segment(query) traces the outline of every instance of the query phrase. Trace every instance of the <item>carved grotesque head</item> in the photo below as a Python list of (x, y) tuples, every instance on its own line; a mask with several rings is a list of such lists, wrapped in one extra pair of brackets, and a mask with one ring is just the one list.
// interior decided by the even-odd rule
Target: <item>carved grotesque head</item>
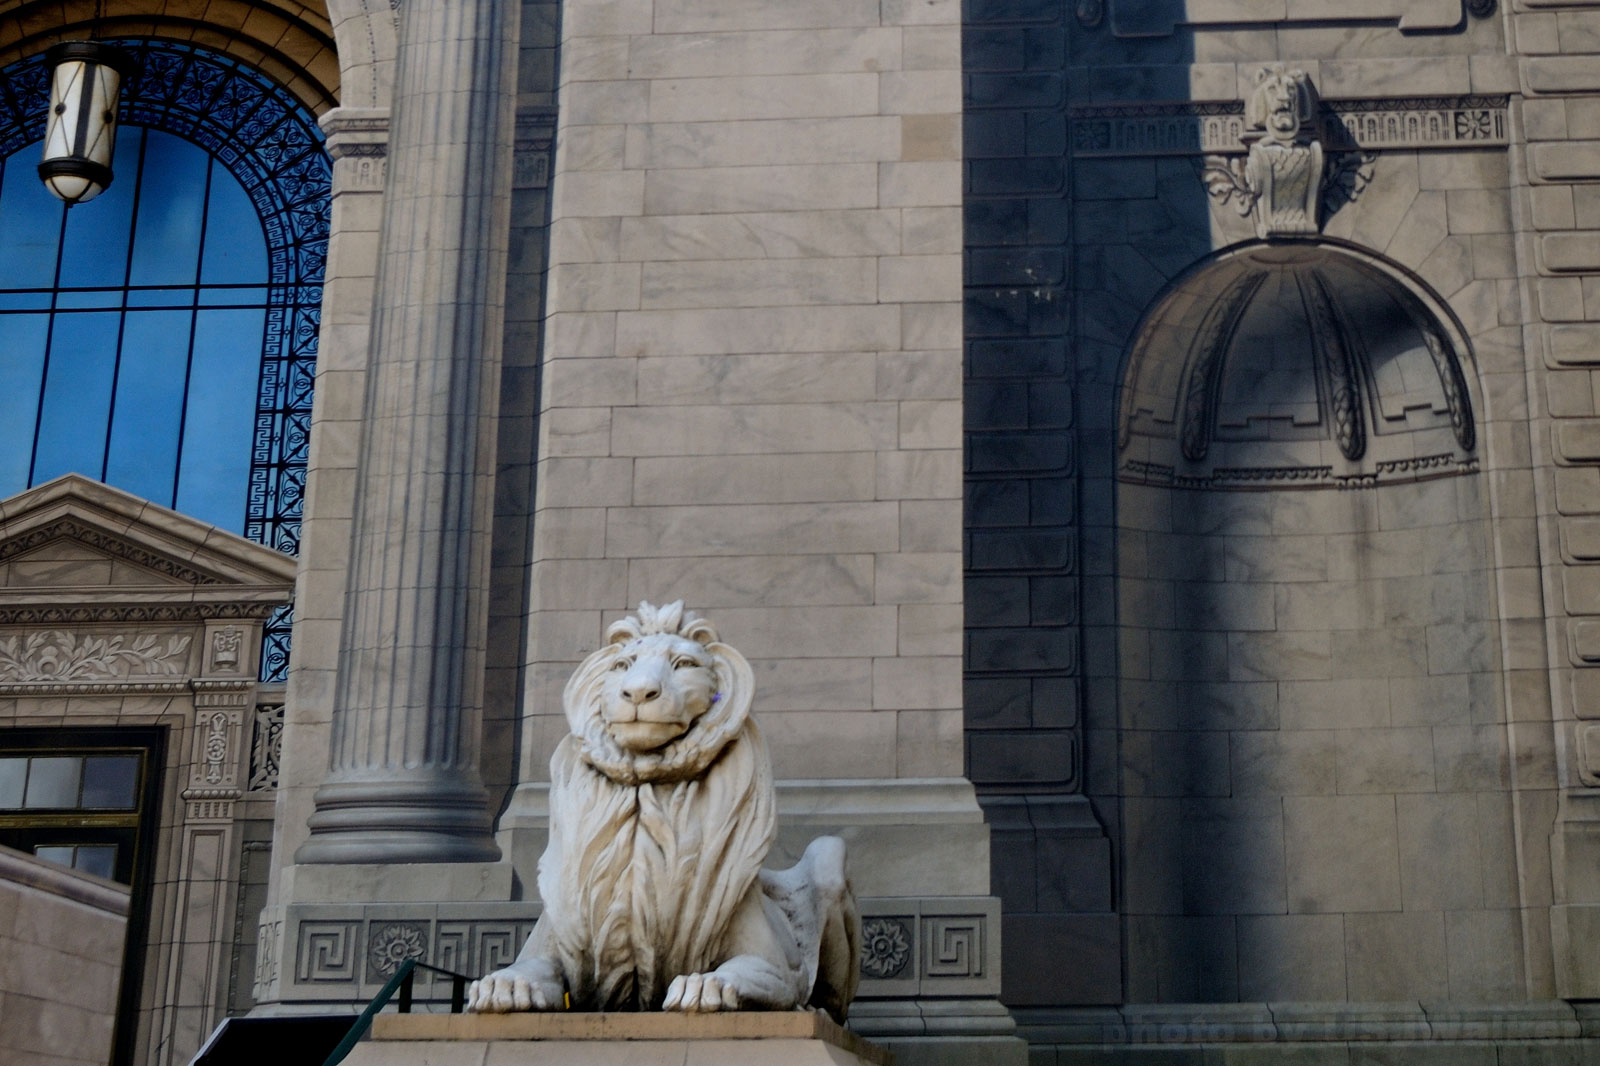
[(1268, 139), (1281, 142), (1294, 141), (1302, 129), (1311, 123), (1315, 115), (1315, 103), (1309, 78), (1304, 71), (1278, 68), (1265, 68), (1258, 73), (1256, 86), (1247, 103), (1247, 123), (1250, 127), (1264, 131)]
[(606, 630), (606, 644), (585, 659), (567, 685), (564, 702), (572, 732), (582, 740), (584, 760), (614, 779), (625, 782), (676, 779), (697, 774), (745, 724), (754, 690), (749, 665), (736, 650), (720, 642), (714, 626), (674, 603), (659, 607), (641, 602), (637, 614), (615, 622)]

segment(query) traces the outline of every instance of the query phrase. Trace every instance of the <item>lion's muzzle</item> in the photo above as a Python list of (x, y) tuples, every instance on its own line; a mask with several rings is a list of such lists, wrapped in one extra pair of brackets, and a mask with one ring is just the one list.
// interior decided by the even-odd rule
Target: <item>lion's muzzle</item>
[(608, 732), (621, 747), (639, 753), (656, 750), (682, 735), (709, 706), (709, 691), (713, 686), (708, 670), (693, 654), (692, 648), (677, 647), (677, 641), (648, 638), (629, 647), (631, 654), (619, 657), (603, 693), (602, 711)]

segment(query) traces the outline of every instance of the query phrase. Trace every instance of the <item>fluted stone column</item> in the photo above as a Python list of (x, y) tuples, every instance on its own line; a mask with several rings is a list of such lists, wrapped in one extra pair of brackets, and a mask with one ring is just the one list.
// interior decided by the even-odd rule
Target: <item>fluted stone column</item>
[(316, 795), (310, 837), (295, 856), (300, 863), (449, 862), (498, 859), (479, 769), (495, 430), (493, 416), (500, 369), (514, 120), (518, 4), (513, 0), (408, 0), (403, 4), (381, 241), (328, 776)]

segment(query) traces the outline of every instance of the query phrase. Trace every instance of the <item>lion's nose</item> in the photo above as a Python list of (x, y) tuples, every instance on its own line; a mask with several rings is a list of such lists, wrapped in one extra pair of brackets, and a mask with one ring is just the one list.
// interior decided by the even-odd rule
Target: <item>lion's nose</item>
[(625, 699), (636, 705), (646, 703), (656, 699), (661, 695), (661, 687), (659, 683), (653, 680), (647, 681), (642, 680), (623, 684), (621, 691)]

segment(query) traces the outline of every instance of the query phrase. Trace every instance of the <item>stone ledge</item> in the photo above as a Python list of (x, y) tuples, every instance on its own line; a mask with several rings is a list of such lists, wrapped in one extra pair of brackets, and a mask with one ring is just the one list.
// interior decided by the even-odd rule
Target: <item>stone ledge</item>
[(1068, 1045), (1052, 1049), (1034, 1044), (1034, 1053), (1047, 1057), (1053, 1049), (1057, 1057), (1042, 1060), (1068, 1066), (1291, 1066), (1388, 1066), (1505, 1066), (1536, 1063), (1540, 1066), (1593, 1066), (1600, 1058), (1600, 1050), (1595, 1041), (1574, 1039), (1537, 1041), (1423, 1041), (1248, 1044), (1224, 1044)]
[(819, 1011), (754, 1012), (702, 1014), (604, 1012), (598, 1013), (524, 1013), (493, 1015), (401, 1014), (381, 1015), (373, 1020), (372, 1041), (561, 1041), (565, 1042), (644, 1041), (816, 1040), (845, 1051), (874, 1066), (891, 1066), (891, 1053), (843, 1028)]
[(35, 890), (77, 902), (120, 917), (125, 917), (129, 910), (130, 890), (121, 884), (46, 861), (0, 844), (0, 882)]
[(1131, 1004), (1113, 1008), (1020, 1009), (1014, 1012), (1019, 1032), (1032, 1043), (1108, 1047), (1118, 1045), (1150, 1045), (1293, 1044), (1383, 1042), (1483, 1042), (1569, 1040), (1585, 1035), (1573, 1005), (1557, 1000), (1483, 1004), (1460, 1004), (1415, 1002), (1330, 1002), (1207, 1004)]
[(285, 899), (296, 904), (333, 904), (438, 903), (502, 903), (511, 899), (514, 891), (514, 871), (510, 861), (487, 862), (380, 864), (337, 863), (288, 865), (282, 872), (282, 891)]

